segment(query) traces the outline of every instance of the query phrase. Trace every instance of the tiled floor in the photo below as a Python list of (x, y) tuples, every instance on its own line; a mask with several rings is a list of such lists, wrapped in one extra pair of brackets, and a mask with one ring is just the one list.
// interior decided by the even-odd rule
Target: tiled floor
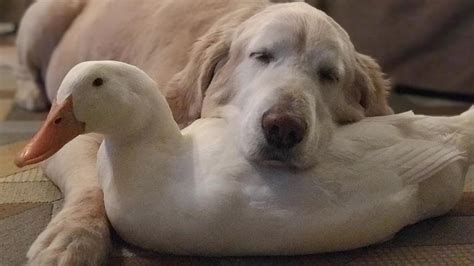
[[(407, 264), (458, 265), (474, 265), (474, 179), (470, 178), (466, 185), (466, 192), (458, 206), (446, 216), (428, 220), (407, 228), (401, 232), (392, 240), (381, 245), (359, 249), (354, 251), (317, 255), (289, 257), (211, 258), (159, 255), (130, 247), (115, 237), (113, 254), (110, 261), (112, 265), (148, 265), (160, 263), (165, 264), (223, 264), (230, 265), (253, 264), (309, 264), (313, 265), (324, 264), (352, 264), (356, 265), (379, 264), (403, 265)], [(11, 44), (11, 40), (0, 39), (0, 240), (0, 265), (18, 265), (24, 263), (24, 256), (29, 246), (61, 206), (61, 194), (36, 166), (20, 170), (13, 165), (12, 158), (25, 144), (24, 140), (30, 137), (38, 128), (46, 113), (35, 114), (23, 111), (13, 105), (13, 97), (16, 86), (12, 73), (16, 62), (15, 49)], [(413, 109), (417, 112), (429, 114), (449, 114), (458, 113), (469, 106), (445, 103), (429, 106), (423, 99), (411, 98), (394, 95), (391, 99), (392, 104), (397, 111)], [(425, 105), (420, 105), (420, 101)]]

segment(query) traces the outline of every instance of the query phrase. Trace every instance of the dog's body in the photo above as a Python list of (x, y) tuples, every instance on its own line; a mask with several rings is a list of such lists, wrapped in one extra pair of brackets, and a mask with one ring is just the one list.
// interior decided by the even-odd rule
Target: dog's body
[[(208, 32), (211, 27), (216, 27), (216, 22), (225, 23), (237, 23), (236, 19), (228, 15), (239, 9), (240, 20), (244, 20), (266, 5), (265, 1), (198, 1), (176, 0), (148, 1), (127, 1), (75, 0), (50, 3), (53, 1), (38, 1), (28, 12), (22, 23), (18, 40), (19, 56), (22, 67), (20, 77), (27, 77), (31, 74), (31, 80), (46, 93), (47, 99), (37, 99), (43, 103), (38, 103), (34, 106), (28, 103), (29, 99), (18, 99), (19, 103), (28, 109), (37, 109), (45, 105), (45, 100), (52, 101), (65, 74), (75, 65), (84, 61), (102, 59), (112, 59), (129, 63), (137, 66), (146, 71), (158, 84), (159, 89), (166, 90), (168, 82), (190, 61), (189, 53), (196, 41)], [(31, 86), (20, 86), (20, 90)]]
[[(47, 100), (53, 100), (62, 79), (72, 66), (83, 61), (109, 59), (124, 61), (140, 67), (152, 77), (166, 96), (176, 121), (183, 127), (201, 116), (221, 116), (234, 121), (244, 155), (249, 160), (299, 168), (314, 166), (317, 148), (324, 140), (325, 132), (340, 123), (356, 121), (366, 116), (387, 114), (391, 112), (385, 100), (387, 85), (376, 63), (368, 57), (356, 53), (346, 33), (333, 21), (324, 14), (305, 4), (272, 4), (264, 0), (219, 0), (191, 1), (187, 0), (131, 1), (88, 0), (58, 1), (43, 0), (33, 5), (27, 13), (21, 26), (18, 38), (18, 45), (20, 61), (18, 103), (29, 109), (46, 107)], [(31, 247), (28, 256), (31, 262), (49, 264), (56, 262), (67, 264), (78, 262), (89, 264), (98, 263), (106, 257), (109, 238), (101, 191), (97, 182), (96, 155), (101, 136), (82, 136), (71, 142), (45, 164), (45, 172), (60, 188), (65, 196), (65, 206)]]

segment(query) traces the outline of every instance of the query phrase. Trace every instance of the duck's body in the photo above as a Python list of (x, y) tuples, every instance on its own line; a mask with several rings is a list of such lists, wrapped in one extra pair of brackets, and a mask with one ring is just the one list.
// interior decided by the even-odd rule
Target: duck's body
[[(215, 118), (201, 119), (180, 131), (163, 96), (144, 72), (126, 64), (108, 61), (83, 63), (75, 67), (66, 77), (58, 92), (58, 103), (54, 105), (45, 125), (16, 162), (21, 165), (37, 162), (52, 154), (74, 136), (83, 132), (98, 132), (106, 135), (98, 154), (98, 170), (109, 220), (121, 237), (136, 245), (153, 250), (178, 254), (236, 255), (302, 254), (351, 249), (387, 240), (403, 227), (422, 219), (446, 213), (460, 198), (473, 144), (474, 109), (462, 115), (450, 118), (420, 116), (410, 113), (367, 119), (354, 124), (338, 127), (312, 168), (294, 169), (272, 163), (262, 164), (248, 161), (239, 150), (231, 125), (225, 119)], [(50, 143), (52, 134), (62, 137), (55, 138), (60, 144)]]
[(223, 119), (200, 119), (172, 139), (148, 137), (153, 128), (148, 128), (132, 143), (130, 137), (122, 144), (106, 139), (101, 148), (98, 164), (108, 216), (115, 230), (127, 241), (153, 250), (183, 254), (226, 255), (259, 254), (301, 254), (350, 249), (387, 240), (403, 227), (425, 218), (445, 213), (457, 202), (462, 192), (467, 165), (464, 153), (449, 141), (459, 140), (453, 133), (460, 127), (450, 127), (449, 124), (459, 125), (465, 122), (460, 118), (433, 118), (406, 113), (382, 118), (368, 119), (359, 123), (342, 127), (337, 131), (327, 152), (314, 168), (301, 171), (252, 164), (243, 158), (232, 141), (232, 132)]

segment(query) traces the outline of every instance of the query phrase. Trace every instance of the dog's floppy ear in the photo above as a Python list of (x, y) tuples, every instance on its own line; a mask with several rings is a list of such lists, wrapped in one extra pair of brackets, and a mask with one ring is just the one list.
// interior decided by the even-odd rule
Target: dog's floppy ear
[(380, 67), (374, 59), (368, 56), (356, 52), (355, 61), (355, 76), (353, 81), (346, 90), (346, 98), (348, 101), (348, 105), (343, 109), (345, 114), (339, 114), (338, 117), (339, 122), (351, 122), (359, 120), (364, 117), (393, 114), (393, 112), (388, 104), (387, 100), (390, 90), (390, 81), (385, 76)]
[(166, 98), (173, 112), (174, 118), (179, 125), (185, 125), (200, 117), (201, 110), (204, 94), (212, 79), (216, 69), (216, 65), (226, 59), (230, 46), (233, 30), (222, 27), (217, 27), (216, 29), (212, 29), (195, 42), (190, 53), (187, 65), (179, 73), (175, 74), (168, 84), (166, 90)]
[(386, 101), (391, 88), (390, 81), (385, 76), (380, 67), (374, 59), (368, 56), (358, 53), (356, 55), (356, 69), (355, 86), (361, 93), (360, 105), (364, 108), (365, 116), (374, 116), (392, 114), (393, 112)]
[[(195, 42), (190, 53), (187, 65), (179, 73), (175, 74), (168, 84), (165, 91), (167, 100), (173, 112), (174, 117), (176, 121), (180, 126), (184, 126), (200, 117), (202, 107), (202, 103), (207, 89), (213, 80), (214, 75), (218, 73), (218, 70), (227, 62), (229, 50), (235, 33), (240, 24), (256, 13), (255, 6), (245, 7), (235, 10), (228, 15), (221, 18), (201, 37)], [(260, 8), (264, 9), (265, 5), (263, 2)]]

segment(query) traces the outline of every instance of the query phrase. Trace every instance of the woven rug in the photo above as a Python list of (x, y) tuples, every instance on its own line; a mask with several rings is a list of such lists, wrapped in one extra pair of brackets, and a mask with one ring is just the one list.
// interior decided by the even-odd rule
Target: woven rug
[[(466, 184), (464, 196), (457, 206), (446, 216), (428, 220), (409, 227), (398, 233), (394, 239), (383, 244), (351, 251), (317, 255), (280, 257), (234, 257), (216, 258), (176, 256), (152, 253), (128, 245), (115, 236), (113, 242), (114, 248), (109, 261), (111, 265), (140, 265), (171, 264), (176, 265), (189, 264), (233, 265), (290, 264), (299, 265), (303, 264), (320, 265), (344, 264), (363, 265), (369, 264), (398, 265), (474, 265), (474, 174), (469, 174), (470, 178)], [(12, 72), (15, 62), (15, 49), (11, 46), (4, 46), (0, 45), (0, 245), (0, 265), (21, 265), (25, 263), (25, 255), (30, 245), (62, 206), (62, 194), (48, 179), (36, 165), (20, 170), (13, 165), (13, 156), (26, 144), (25, 140), (31, 137), (45, 117), (45, 113), (28, 113), (12, 105), (15, 86)]]

